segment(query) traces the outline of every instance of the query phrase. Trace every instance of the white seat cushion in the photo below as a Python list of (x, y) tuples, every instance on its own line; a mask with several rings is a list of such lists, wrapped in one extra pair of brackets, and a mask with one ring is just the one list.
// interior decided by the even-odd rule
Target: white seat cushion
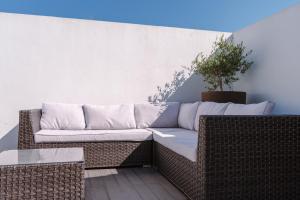
[(85, 120), (82, 105), (73, 104), (51, 103), (43, 103), (42, 106), (42, 114), (40, 122), (41, 129), (53, 129), (60, 130), (58, 129), (73, 130), (78, 130), (85, 129)]
[(127, 130), (79, 130), (75, 131), (67, 130), (41, 130), (35, 133), (34, 134), (34, 138), (36, 143), (40, 143), (63, 142), (88, 142), (111, 141), (144, 141), (153, 139), (152, 132), (145, 129), (129, 129)]
[(196, 103), (183, 103), (180, 105), (180, 109), (178, 119), (178, 124), (180, 128), (186, 128), (184, 129), (194, 130), (194, 124), (196, 115), (199, 102), (194, 102)]
[(178, 117), (180, 104), (177, 102), (166, 102), (168, 103), (152, 104), (148, 103), (142, 104), (135, 104), (135, 109), (134, 111), (137, 128), (149, 128), (147, 127), (156, 128), (170, 128), (170, 127), (174, 128), (178, 127)]
[(231, 103), (227, 108), (224, 114), (225, 115), (269, 115), (271, 114), (275, 104), (267, 101), (264, 102), (255, 104), (235, 104)]
[(224, 113), (229, 104), (230, 103), (223, 103), (207, 102), (206, 102), (199, 103), (199, 104), (197, 112), (195, 119), (194, 126), (195, 130), (199, 131), (199, 117), (202, 115), (224, 115)]
[(87, 129), (98, 130), (114, 130), (131, 129), (135, 129), (136, 127), (134, 116), (134, 105), (132, 104), (125, 104), (121, 105), (83, 105), (86, 120), (87, 128)]
[(194, 131), (185, 129), (177, 128), (149, 128), (146, 130), (151, 130), (153, 133), (153, 140), (166, 147), (180, 155), (181, 155), (190, 160), (194, 162), (197, 160), (197, 152), (198, 138), (198, 134)]

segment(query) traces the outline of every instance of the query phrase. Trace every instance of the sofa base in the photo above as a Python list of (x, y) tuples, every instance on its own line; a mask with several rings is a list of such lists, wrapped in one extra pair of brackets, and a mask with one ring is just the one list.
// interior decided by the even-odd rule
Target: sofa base
[(116, 167), (135, 166), (150, 165), (152, 162), (152, 141), (134, 142), (123, 142), (114, 141), (110, 142), (106, 142), (84, 143), (36, 143), (31, 145), (27, 148), (21, 147), (18, 149), (25, 149), (57, 148), (83, 147), (84, 151), (85, 161), (86, 168), (101, 168)]
[(196, 162), (193, 162), (182, 156), (176, 153), (164, 146), (154, 141), (154, 167), (163, 175), (173, 184), (180, 190), (190, 199), (200, 199), (199, 184), (201, 184), (197, 180), (197, 175)]
[(85, 161), (86, 168), (99, 168), (132, 166), (151, 165), (152, 161), (153, 145), (152, 140), (146, 141), (116, 141), (94, 142), (55, 143), (35, 143), (34, 138), (34, 133), (41, 129), (39, 124), (41, 116), (41, 109), (36, 110), (26, 110), (20, 111), (19, 128), (19, 134), (18, 149), (29, 149), (52, 148), (60, 148), (83, 147), (84, 151)]

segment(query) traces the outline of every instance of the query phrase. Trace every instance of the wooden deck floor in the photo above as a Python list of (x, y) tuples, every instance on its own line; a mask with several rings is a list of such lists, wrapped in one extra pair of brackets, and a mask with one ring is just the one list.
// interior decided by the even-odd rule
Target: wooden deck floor
[(186, 197), (176, 188), (170, 183), (161, 175), (157, 172), (151, 168), (126, 168), (122, 169), (108, 169), (86, 170), (86, 185), (85, 190), (86, 200), (186, 200)]

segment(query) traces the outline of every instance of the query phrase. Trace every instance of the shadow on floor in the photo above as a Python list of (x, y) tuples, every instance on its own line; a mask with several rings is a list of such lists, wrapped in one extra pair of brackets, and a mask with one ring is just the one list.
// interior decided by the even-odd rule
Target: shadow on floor
[(158, 200), (162, 199), (169, 200), (185, 200), (186, 198), (182, 193), (162, 176), (158, 172), (151, 168), (122, 168), (120, 169), (106, 169), (86, 170), (86, 200), (98, 199), (101, 200), (125, 200), (123, 199), (138, 200), (147, 199)]
[(17, 125), (12, 129), (0, 139), (0, 152), (5, 151), (3, 150), (17, 149), (18, 139), (18, 125)]

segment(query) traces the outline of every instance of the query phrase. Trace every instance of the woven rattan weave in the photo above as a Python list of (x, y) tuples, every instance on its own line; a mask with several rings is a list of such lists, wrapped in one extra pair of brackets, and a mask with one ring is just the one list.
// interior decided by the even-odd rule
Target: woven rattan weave
[(85, 162), (86, 168), (95, 168), (114, 167), (127, 166), (150, 165), (152, 162), (152, 141), (133, 142), (131, 141), (112, 141), (98, 142), (56, 143), (34, 143), (34, 132), (37, 132), (40, 128), (40, 124), (41, 110), (25, 110), (20, 112), (19, 127), (19, 138), (18, 145), (19, 149), (28, 149), (51, 148), (76, 147), (83, 147), (84, 149)]
[(152, 164), (152, 155), (154, 155), (154, 164), (158, 169), (165, 176), (191, 199), (208, 200), (248, 199), (265, 200), (289, 200), (300, 199), (300, 116), (201, 116), (198, 135), (197, 161), (193, 162), (165, 147), (155, 142), (152, 148), (152, 141), (140, 142), (117, 142), (73, 143), (54, 143), (34, 144), (33, 133), (39, 130), (39, 121), (41, 110), (29, 110), (20, 112), (19, 148), (23, 149), (30, 148), (69, 147), (84, 147), (86, 163), (87, 167), (113, 167)]
[(159, 144), (155, 143), (155, 164), (160, 172), (164, 175), (191, 199), (210, 200), (240, 200), (244, 199), (269, 200), (291, 200), (300, 199), (300, 116), (204, 116), (200, 118), (197, 162), (192, 162)]
[[(55, 200), (84, 200), (84, 162), (82, 149), (72, 150), (74, 149), (43, 149), (41, 150), (16, 150), (6, 151), (1, 153), (0, 170), (0, 200), (48, 200), (50, 199)], [(75, 154), (81, 155), (80, 159), (70, 159), (68, 158)], [(57, 156), (63, 157), (63, 159), (57, 159)], [(63, 154), (63, 152), (67, 152), (70, 154)], [(28, 156), (21, 156), (25, 153)], [(9, 152), (14, 152), (14, 154), (9, 154)]]

